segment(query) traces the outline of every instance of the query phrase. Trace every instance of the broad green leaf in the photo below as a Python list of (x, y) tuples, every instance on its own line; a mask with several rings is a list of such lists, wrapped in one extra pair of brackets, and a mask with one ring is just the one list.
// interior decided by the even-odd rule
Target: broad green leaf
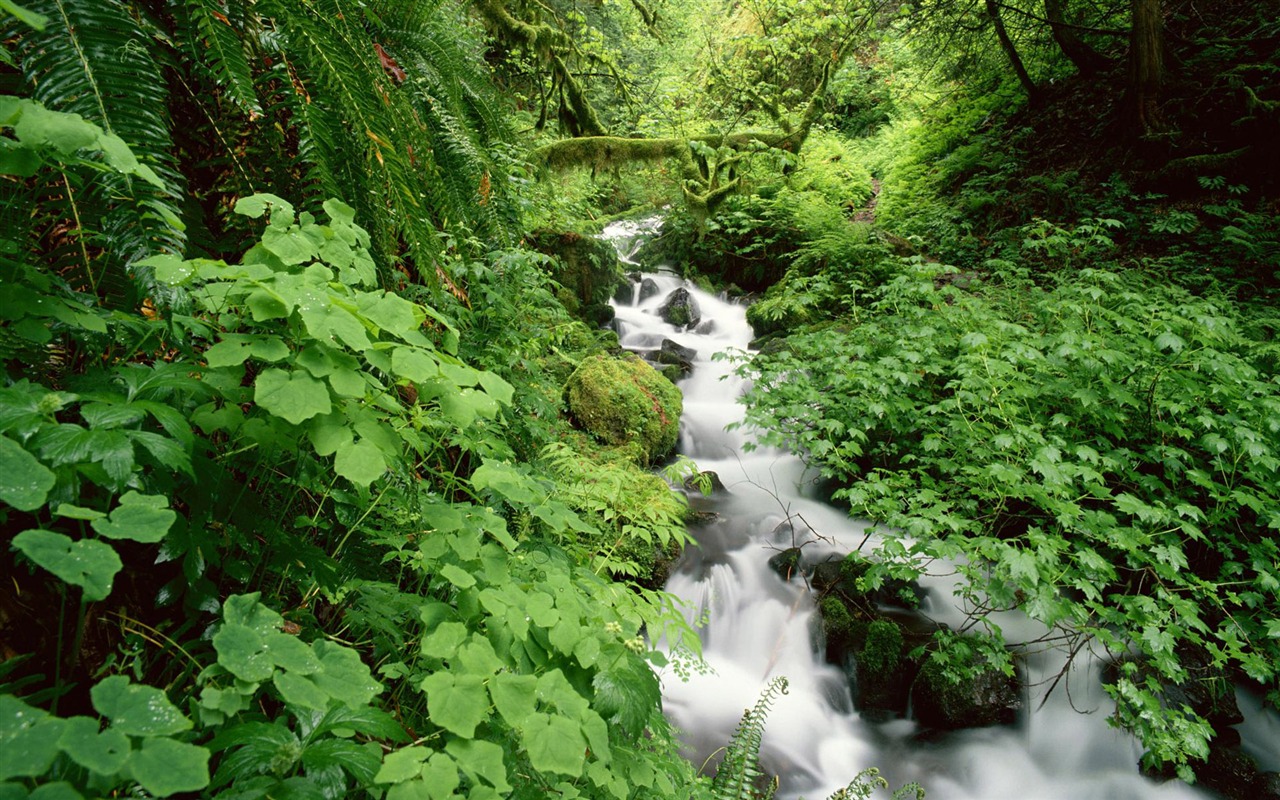
[(426, 678), (420, 686), (427, 695), (429, 716), (433, 722), (451, 732), (468, 739), (474, 736), (475, 729), (488, 715), (489, 702), (481, 677), (472, 675), (458, 675), (448, 672), (436, 672)]
[(257, 404), (272, 414), (296, 425), (319, 414), (327, 414), (332, 408), (332, 400), (325, 384), (302, 371), (287, 372), (273, 367), (259, 375), (255, 383), (254, 399)]
[(234, 208), (234, 213), (254, 218), (262, 216), (269, 208), (286, 211), (291, 217), (295, 211), (292, 205), (276, 195), (267, 193), (261, 193), (239, 199)]
[(41, 529), (24, 531), (13, 539), (13, 545), (35, 563), (67, 582), (83, 589), (85, 599), (91, 601), (103, 600), (110, 594), (114, 578), (123, 566), (116, 551), (108, 544), (94, 540), (74, 541), (64, 535)]
[(21, 511), (32, 511), (43, 506), (56, 481), (54, 473), (16, 442), (0, 434), (0, 500)]
[(27, 796), (30, 800), (83, 800), (83, 796), (71, 783), (64, 781), (57, 781), (40, 785)]
[(106, 678), (91, 689), (91, 697), (94, 708), (110, 720), (113, 728), (131, 736), (166, 736), (190, 729), (193, 724), (168, 699), (160, 689), (146, 685), (131, 684), (127, 677), (117, 675)]
[(249, 294), (245, 301), (255, 321), (261, 322), (279, 318), (285, 318), (289, 315), (291, 308), (280, 296), (265, 288), (258, 288)]
[(337, 474), (360, 486), (367, 486), (384, 474), (387, 468), (386, 459), (381, 450), (370, 441), (362, 439), (361, 441), (341, 444), (336, 448), (334, 467)]
[(469, 634), (466, 626), (457, 622), (443, 622), (422, 640), (421, 647), (423, 653), (434, 658), (447, 659), (452, 657), (461, 643), (466, 640)]
[(230, 340), (223, 340), (211, 346), (204, 351), (205, 362), (211, 368), (221, 368), (237, 366), (244, 363), (251, 355), (249, 348), (242, 341)]
[(393, 783), (401, 783), (415, 778), (421, 774), (423, 764), (433, 751), (421, 746), (412, 746), (399, 749), (388, 754), (384, 757), (382, 765), (375, 777), (375, 782), (380, 784)]
[(510, 791), (511, 787), (507, 781), (507, 772), (504, 760), (502, 747), (492, 742), (480, 740), (463, 740), (453, 739), (447, 743), (445, 750), (457, 761), (459, 768), (471, 778), (478, 777), (487, 782), (497, 790), (504, 793)]
[(314, 709), (322, 711), (328, 708), (331, 702), (330, 695), (319, 687), (314, 680), (308, 677), (289, 672), (277, 672), (272, 679), (274, 684), (284, 700), (288, 705)]
[(586, 742), (578, 725), (563, 717), (537, 713), (527, 719), (521, 729), (522, 738), (533, 766), (540, 771), (558, 773), (572, 777), (581, 776), (585, 760)]
[(440, 364), (436, 357), (424, 348), (401, 346), (391, 351), (392, 371), (399, 377), (418, 383), (422, 383), (440, 377)]
[(484, 676), (492, 675), (505, 666), (504, 662), (500, 659), (488, 639), (479, 635), (472, 635), (467, 642), (460, 647), (456, 656), (457, 666), (469, 673)]
[(96, 719), (82, 716), (69, 718), (59, 741), (59, 746), (75, 762), (101, 776), (112, 776), (123, 767), (131, 752), (131, 745), (127, 735), (113, 728), (99, 732), (100, 724)]
[(263, 636), (279, 630), (283, 620), (280, 614), (260, 603), (260, 593), (255, 592), (242, 595), (232, 595), (223, 603), (223, 617), (226, 623), (247, 626)]
[(453, 585), (460, 589), (467, 589), (476, 585), (476, 579), (469, 573), (454, 564), (446, 564), (440, 569), (440, 574)]
[(128, 769), (132, 776), (142, 787), (155, 796), (166, 797), (181, 792), (193, 792), (207, 787), (210, 780), (208, 765), (210, 754), (205, 748), (164, 738), (148, 738), (143, 742), (140, 750), (134, 752), (128, 762)]
[(62, 502), (54, 512), (54, 516), (62, 518), (89, 521), (105, 518), (107, 514), (97, 510), (69, 504)]
[(328, 375), (329, 383), (339, 396), (353, 398), (360, 398), (364, 396), (368, 385), (363, 373), (353, 369), (336, 369)]
[(300, 675), (309, 675), (320, 671), (324, 668), (311, 646), (294, 636), (281, 632), (273, 631), (264, 635), (265, 646), (275, 664), (280, 667)]
[(352, 707), (367, 705), (383, 688), (374, 680), (368, 667), (361, 660), (357, 652), (349, 648), (322, 640), (313, 644), (314, 651), (322, 666), (323, 670), (310, 677), (318, 686), (340, 702)]
[(318, 254), (316, 246), (305, 236), (295, 229), (281, 230), (273, 226), (267, 228), (263, 233), (261, 241), (264, 248), (276, 256), (286, 265), (295, 266), (308, 262), (316, 258)]
[(46, 711), (29, 706), (11, 695), (0, 695), (0, 781), (15, 777), (25, 777), (41, 775), (48, 770), (59, 751), (58, 742), (65, 728), (65, 720), (50, 716)]
[(536, 711), (537, 693), (537, 678), (532, 675), (518, 675), (510, 673), (500, 673), (492, 678), (488, 684), (489, 693), (498, 712), (511, 727), (518, 728)]
[(503, 405), (511, 405), (515, 389), (505, 380), (493, 373), (487, 372), (480, 372), (477, 379), (485, 392)]
[(308, 425), (308, 436), (317, 454), (323, 457), (332, 455), (345, 445), (350, 445), (354, 439), (352, 431), (344, 416), (338, 412), (315, 418)]
[(168, 499), (162, 496), (142, 495), (134, 491), (130, 491), (120, 497), (120, 505), (110, 514), (108, 519), (94, 519), (91, 524), (94, 530), (104, 537), (112, 539), (128, 539), (145, 543), (160, 542), (168, 533), (177, 516), (175, 512), (168, 508)]
[(263, 635), (244, 625), (228, 623), (222, 626), (214, 636), (212, 641), (218, 656), (218, 663), (241, 680), (253, 683), (261, 683), (271, 678), (276, 666), (267, 648)]
[(442, 752), (434, 752), (424, 767), (421, 778), (426, 785), (429, 796), (434, 800), (447, 800), (454, 797), (454, 790), (458, 788), (460, 781), (458, 773), (458, 767), (450, 756)]

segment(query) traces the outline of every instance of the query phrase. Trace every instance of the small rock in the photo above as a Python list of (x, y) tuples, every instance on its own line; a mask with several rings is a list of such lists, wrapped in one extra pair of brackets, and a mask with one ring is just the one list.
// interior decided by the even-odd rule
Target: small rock
[(716, 324), (714, 320), (703, 320), (697, 327), (695, 332), (699, 334), (708, 335), (716, 331)]
[(1014, 723), (1023, 704), (1021, 687), (1016, 675), (1007, 676), (994, 667), (979, 670), (966, 681), (953, 683), (935, 661), (927, 661), (917, 677), (912, 689), (913, 704), (917, 719), (922, 725), (946, 730)]
[(711, 493), (728, 491), (716, 472), (712, 471), (702, 471), (685, 479), (683, 485), (686, 490), (691, 491), (700, 491), (699, 487), (699, 483), (704, 480), (709, 482)]
[(657, 310), (663, 320), (672, 325), (683, 328), (696, 328), (701, 319), (700, 309), (696, 301), (687, 289), (681, 287), (670, 293)]
[(651, 278), (646, 277), (641, 281), (639, 289), (639, 302), (646, 300), (659, 294), (660, 290), (656, 282)]
[(683, 361), (690, 362), (696, 360), (698, 353), (694, 348), (686, 347), (669, 338), (663, 340), (660, 346), (660, 352), (672, 355)]
[(768, 560), (768, 565), (785, 580), (789, 580), (800, 571), (801, 555), (801, 549), (793, 547), (777, 553)]

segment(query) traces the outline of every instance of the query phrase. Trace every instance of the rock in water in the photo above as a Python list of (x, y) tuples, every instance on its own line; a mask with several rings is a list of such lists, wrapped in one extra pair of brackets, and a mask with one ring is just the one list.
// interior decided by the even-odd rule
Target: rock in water
[(697, 326), (701, 319), (700, 309), (697, 303), (687, 289), (682, 287), (673, 291), (663, 302), (657, 312), (666, 323), (680, 327), (692, 328)]
[(640, 282), (639, 295), (639, 303), (649, 298), (657, 295), (661, 290), (652, 278), (646, 277)]

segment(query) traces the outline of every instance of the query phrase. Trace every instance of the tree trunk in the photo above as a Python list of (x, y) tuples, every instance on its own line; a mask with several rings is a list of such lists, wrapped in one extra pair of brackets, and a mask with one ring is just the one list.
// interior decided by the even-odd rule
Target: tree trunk
[(1067, 0), (1044, 0), (1045, 15), (1050, 25), (1052, 36), (1062, 52), (1073, 64), (1080, 74), (1087, 76), (1092, 75), (1108, 66), (1109, 60), (1086, 43), (1078, 36), (1074, 28), (1066, 23), (1065, 14)]
[(1002, 47), (1011, 64), (1031, 103), (1036, 104), (1039, 100), (1039, 91), (1030, 77), (1005, 27), (999, 11), (997, 0), (985, 0), (986, 10), (992, 22)]
[(1132, 0), (1132, 22), (1129, 57), (1129, 83), (1130, 103), (1143, 133), (1161, 132), (1165, 127), (1159, 104), (1164, 75), (1164, 50), (1162, 8), (1160, 0)]

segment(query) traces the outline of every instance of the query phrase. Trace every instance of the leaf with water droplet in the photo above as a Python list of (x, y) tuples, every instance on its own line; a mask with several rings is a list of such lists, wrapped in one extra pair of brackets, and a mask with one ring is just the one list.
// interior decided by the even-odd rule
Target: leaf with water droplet
[(54, 487), (56, 480), (54, 473), (16, 442), (5, 436), (0, 436), (0, 500), (22, 511), (32, 511), (44, 505), (50, 490)]
[(91, 690), (91, 699), (95, 709), (110, 720), (114, 728), (126, 734), (136, 736), (160, 736), (169, 735), (190, 729), (192, 722), (174, 706), (160, 689), (145, 685), (132, 684), (127, 677), (116, 675), (103, 680)]
[(13, 545), (34, 562), (68, 583), (82, 587), (86, 601), (96, 601), (104, 599), (110, 594), (114, 577), (123, 565), (114, 549), (108, 544), (94, 540), (74, 541), (64, 535), (41, 529), (34, 529), (23, 532), (13, 539)]
[(51, 716), (45, 711), (28, 705), (10, 695), (0, 695), (0, 781), (13, 777), (36, 776), (47, 771), (59, 751), (58, 742), (65, 725), (65, 721)]

